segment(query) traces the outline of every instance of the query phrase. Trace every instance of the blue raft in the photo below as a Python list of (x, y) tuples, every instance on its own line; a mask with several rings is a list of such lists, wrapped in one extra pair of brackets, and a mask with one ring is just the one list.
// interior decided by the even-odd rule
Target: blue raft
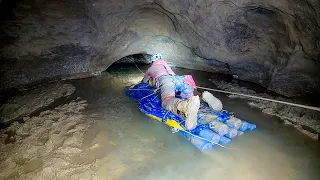
[(185, 120), (184, 118), (176, 115), (171, 112), (166, 110), (161, 107), (161, 101), (160, 92), (155, 92), (155, 88), (146, 83), (142, 83), (135, 85), (133, 85), (127, 89), (126, 94), (131, 98), (140, 101), (139, 105), (139, 109), (146, 115), (154, 119), (164, 123), (178, 131), (200, 150), (203, 151), (210, 149), (217, 144), (222, 145), (226, 145), (230, 143), (232, 139), (243, 134), (246, 131), (250, 131), (255, 129), (256, 125), (243, 120), (241, 120), (235, 117), (229, 112), (224, 110), (219, 112), (213, 110), (206, 104), (201, 102), (200, 108), (198, 114), (198, 124), (196, 128), (192, 130), (187, 130), (184, 128)]

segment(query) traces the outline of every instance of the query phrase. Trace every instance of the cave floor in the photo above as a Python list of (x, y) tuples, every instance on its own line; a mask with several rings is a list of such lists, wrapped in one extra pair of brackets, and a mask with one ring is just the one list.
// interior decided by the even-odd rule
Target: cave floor
[[(217, 147), (203, 154), (178, 133), (172, 134), (168, 127), (143, 115), (137, 107), (137, 103), (126, 97), (124, 87), (140, 80), (143, 76), (135, 67), (115, 66), (97, 77), (68, 81), (76, 87), (74, 96), (86, 101), (72, 102), (64, 107), (70, 113), (63, 113), (69, 117), (56, 128), (66, 129), (66, 133), (59, 137), (59, 133), (54, 133), (56, 140), (64, 139), (64, 141), (56, 144), (57, 148), (41, 157), (34, 158), (26, 163), (12, 165), (12, 171), (17, 167), (23, 167), (15, 172), (8, 173), (13, 177), (20, 179), (130, 179), (236, 179), (252, 179), (256, 180), (271, 179), (318, 179), (320, 175), (320, 144), (290, 126), (286, 126), (275, 117), (263, 114), (260, 110), (250, 107), (245, 100), (232, 99), (220, 94), (213, 94), (222, 100), (225, 109), (234, 112), (237, 117), (247, 120), (257, 125), (257, 129), (246, 133), (231, 142), (228, 149)], [(189, 72), (193, 74), (199, 85), (210, 87), (209, 74), (205, 73), (182, 69), (176, 69), (177, 74)], [(48, 139), (37, 138), (41, 141), (48, 145)], [(21, 161), (22, 157), (9, 157)], [(52, 131), (49, 126), (42, 128)], [(31, 153), (36, 151), (26, 151), (21, 153)], [(49, 136), (49, 142), (55, 139)], [(83, 109), (74, 113), (75, 109)], [(41, 142), (35, 146), (41, 147)], [(9, 162), (6, 167), (11, 167)], [(50, 158), (50, 162), (45, 161)]]

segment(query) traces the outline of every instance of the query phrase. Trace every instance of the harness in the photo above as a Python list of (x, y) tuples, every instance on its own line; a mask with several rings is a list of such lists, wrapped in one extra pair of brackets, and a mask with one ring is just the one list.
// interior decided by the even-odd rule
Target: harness
[(163, 75), (159, 77), (156, 79), (155, 80), (155, 84), (154, 84), (158, 89), (159, 87), (159, 82), (162, 77), (169, 76), (175, 76), (175, 75), (170, 73), (165, 65), (162, 65), (166, 71), (167, 74), (165, 75)]
[[(162, 65), (165, 70), (167, 74), (165, 75), (163, 75), (158, 78), (154, 80), (155, 86), (155, 87), (159, 88), (159, 82), (162, 77), (169, 76), (175, 76), (175, 74), (170, 73), (167, 67), (165, 66), (167, 65), (163, 65), (162, 63)], [(189, 85), (195, 89), (197, 89), (197, 87), (191, 75), (184, 75), (186, 76), (182, 76), (184, 77), (184, 81), (183, 82)]]
[[(173, 76), (173, 74), (169, 73), (169, 72), (166, 66), (164, 64), (163, 66), (165, 70), (166, 70), (167, 74)], [(160, 79), (160, 78), (159, 77), (159, 79)]]

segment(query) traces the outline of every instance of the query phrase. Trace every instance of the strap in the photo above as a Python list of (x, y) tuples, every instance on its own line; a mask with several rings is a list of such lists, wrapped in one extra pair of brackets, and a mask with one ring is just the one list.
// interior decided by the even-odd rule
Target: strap
[(169, 112), (168, 110), (163, 117), (162, 120), (162, 122), (166, 122), (167, 120), (167, 118), (166, 117)]
[(167, 68), (166, 65), (163, 65), (168, 75), (173, 75), (170, 73), (169, 72)]

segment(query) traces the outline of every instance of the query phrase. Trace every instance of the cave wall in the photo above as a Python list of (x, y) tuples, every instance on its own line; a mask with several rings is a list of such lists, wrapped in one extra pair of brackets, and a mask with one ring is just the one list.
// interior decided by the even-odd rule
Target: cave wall
[(123, 57), (133, 54), (151, 54), (159, 51), (171, 63), (181, 67), (235, 75), (240, 79), (258, 83), (269, 89), (288, 96), (312, 95), (319, 92), (320, 86), (320, 75), (318, 71), (320, 66), (320, 0), (260, 0), (256, 1), (248, 0), (226, 0), (222, 1), (212, 0), (137, 0), (133, 1), (125, 0), (31, 0), (7, 1), (3, 0), (1, 7), (0, 51), (1, 65), (0, 69), (1, 91), (50, 78), (67, 78), (82, 77), (100, 73), (113, 63)]

